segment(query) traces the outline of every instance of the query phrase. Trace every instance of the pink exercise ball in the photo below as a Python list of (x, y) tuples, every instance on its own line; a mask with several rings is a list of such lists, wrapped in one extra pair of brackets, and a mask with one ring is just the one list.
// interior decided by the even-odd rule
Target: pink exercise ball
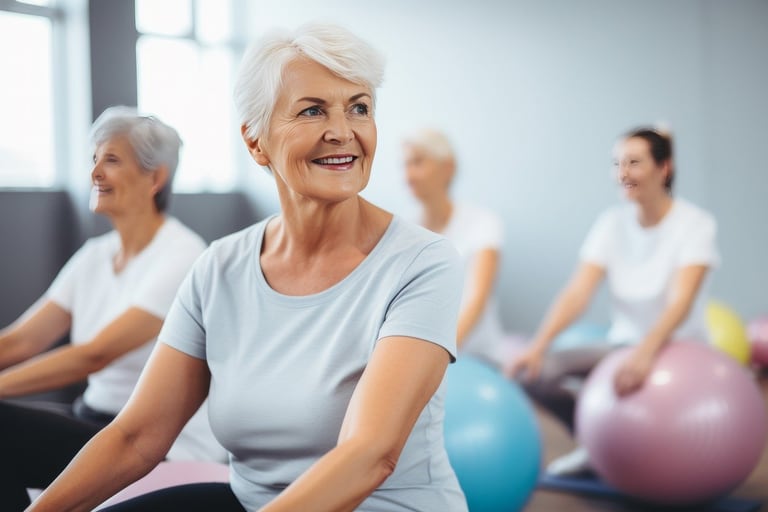
[(753, 363), (764, 368), (768, 368), (768, 316), (762, 316), (751, 321), (748, 326), (748, 336), (752, 346), (751, 359)]
[(666, 346), (659, 355), (650, 374), (641, 389), (623, 398), (617, 396), (614, 389), (614, 374), (631, 349), (619, 349), (605, 358), (588, 377), (577, 404), (576, 425), (579, 442), (587, 449), (593, 468), (609, 484), (629, 495), (648, 502), (666, 505), (700, 504), (726, 494), (747, 478), (760, 459), (768, 433), (768, 417), (763, 396), (747, 369), (728, 356), (703, 343), (678, 341)]

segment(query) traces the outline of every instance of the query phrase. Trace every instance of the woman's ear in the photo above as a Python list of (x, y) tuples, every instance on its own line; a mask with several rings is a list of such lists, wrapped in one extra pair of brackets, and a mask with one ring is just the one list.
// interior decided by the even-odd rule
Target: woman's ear
[(253, 159), (261, 166), (269, 166), (270, 161), (262, 145), (262, 141), (260, 138), (252, 139), (247, 135), (247, 127), (244, 123), (241, 127), (241, 135)]
[(153, 181), (152, 190), (153, 196), (158, 194), (165, 186), (168, 182), (170, 174), (167, 165), (160, 165), (155, 171), (151, 173), (151, 176)]
[(450, 189), (450, 187), (454, 179), (456, 172), (456, 163), (455, 159), (451, 157), (443, 162), (444, 168), (444, 173), (445, 183), (446, 189)]
[(671, 178), (673, 171), (672, 160), (668, 159), (663, 162), (661, 167), (663, 176), (663, 182), (666, 184)]

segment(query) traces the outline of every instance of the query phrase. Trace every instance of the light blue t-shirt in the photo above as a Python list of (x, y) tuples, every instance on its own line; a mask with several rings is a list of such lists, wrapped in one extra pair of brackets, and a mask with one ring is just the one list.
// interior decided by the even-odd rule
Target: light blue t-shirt
[[(394, 216), (383, 237), (367, 257), (343, 280), (320, 293), (304, 296), (287, 296), (272, 290), (262, 274), (259, 257), (267, 220), (213, 243), (200, 258), (182, 285), (158, 339), (194, 357), (206, 359), (212, 375), (209, 398), (209, 415), (215, 436), (230, 453), (232, 490), (246, 509), (255, 510), (267, 503), (335, 445), (349, 400), (378, 340), (390, 336), (407, 336), (438, 344), (455, 357), (456, 319), (461, 296), (462, 276), (457, 253), (446, 239)], [(465, 500), (448, 460), (443, 443), (444, 389), (442, 385), (422, 412), (402, 452), (395, 471), (358, 509), (365, 512), (422, 511), (467, 511)]]

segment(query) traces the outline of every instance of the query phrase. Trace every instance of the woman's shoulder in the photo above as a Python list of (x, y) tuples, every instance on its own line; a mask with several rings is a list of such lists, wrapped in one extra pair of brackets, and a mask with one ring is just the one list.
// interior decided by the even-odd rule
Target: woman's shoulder
[(385, 246), (383, 251), (386, 255), (401, 257), (411, 261), (429, 252), (429, 258), (435, 261), (458, 258), (456, 250), (451, 242), (444, 236), (429, 230), (415, 223), (395, 215), (383, 241)]
[(178, 248), (184, 248), (184, 250), (197, 249), (201, 252), (208, 245), (202, 237), (175, 217), (167, 217), (163, 226), (163, 234), (166, 242)]
[(404, 245), (425, 246), (439, 241), (445, 239), (445, 237), (426, 228), (410, 220), (398, 215), (393, 215), (390, 225), (385, 235), (390, 241), (395, 242), (399, 245)]
[(118, 233), (114, 229), (101, 234), (95, 235), (88, 238), (78, 250), (76, 254), (89, 254), (98, 253), (103, 251), (107, 251), (111, 253), (119, 247), (120, 241)]
[(684, 198), (675, 198), (674, 202), (676, 215), (681, 221), (691, 225), (702, 224), (709, 224), (714, 225), (716, 222), (714, 215), (703, 207), (699, 206)]
[(491, 222), (496, 223), (500, 223), (501, 219), (499, 215), (489, 207), (481, 206), (474, 203), (461, 201), (454, 204), (454, 214), (459, 218), (463, 219), (467, 223), (486, 223)]
[(271, 217), (265, 219), (240, 230), (226, 235), (213, 241), (204, 252), (201, 259), (209, 263), (218, 265), (225, 264), (230, 265), (237, 261), (246, 260), (250, 260), (252, 254), (257, 253), (261, 243), (265, 226)]
[(602, 230), (616, 229), (620, 230), (632, 225), (636, 224), (636, 216), (632, 205), (628, 204), (613, 204), (599, 212), (593, 223), (593, 229), (604, 229)]

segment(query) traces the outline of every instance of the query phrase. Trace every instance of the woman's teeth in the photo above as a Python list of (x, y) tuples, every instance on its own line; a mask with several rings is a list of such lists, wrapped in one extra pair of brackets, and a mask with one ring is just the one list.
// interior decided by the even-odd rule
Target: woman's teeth
[(350, 163), (356, 158), (352, 156), (348, 156), (346, 157), (340, 157), (322, 158), (314, 160), (317, 163), (323, 165), (338, 165)]

